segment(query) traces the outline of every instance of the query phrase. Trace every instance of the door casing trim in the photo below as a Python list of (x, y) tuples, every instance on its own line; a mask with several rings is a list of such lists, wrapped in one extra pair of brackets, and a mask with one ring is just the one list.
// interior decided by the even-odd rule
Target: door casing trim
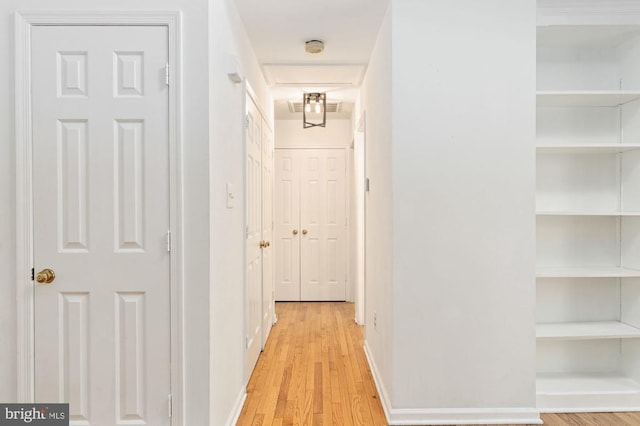
[(170, 68), (169, 83), (169, 114), (168, 118), (170, 175), (170, 227), (172, 238), (170, 262), (171, 312), (171, 404), (172, 408), (171, 425), (184, 426), (184, 396), (183, 285), (184, 281), (182, 215), (183, 198), (182, 187), (182, 89), (182, 59), (181, 48), (182, 32), (181, 15), (180, 11), (120, 12), (18, 11), (14, 13), (15, 83), (15, 138), (16, 160), (16, 251), (17, 355), (17, 402), (34, 402), (35, 373), (34, 308), (34, 283), (30, 273), (34, 266), (33, 255), (33, 216), (34, 204), (32, 186), (32, 159), (33, 145), (32, 134), (31, 73), (31, 30), (33, 26), (111, 25), (116, 26), (164, 26), (168, 28), (168, 53)]

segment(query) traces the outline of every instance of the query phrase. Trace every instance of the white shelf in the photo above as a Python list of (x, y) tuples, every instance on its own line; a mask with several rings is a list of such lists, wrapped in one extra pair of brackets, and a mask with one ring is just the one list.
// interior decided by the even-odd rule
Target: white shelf
[(590, 339), (609, 339), (632, 338), (640, 338), (640, 329), (615, 321), (604, 321), (600, 322), (578, 322), (556, 323), (536, 324), (536, 335), (538, 339), (550, 340), (555, 339), (571, 340)]
[(569, 154), (610, 154), (621, 153), (640, 149), (640, 144), (635, 143), (633, 144), (582, 144), (560, 145), (537, 145), (537, 153)]
[(640, 277), (640, 270), (626, 268), (601, 266), (603, 267), (538, 267), (536, 271), (536, 276), (539, 278), (619, 278)]
[(618, 217), (623, 216), (640, 216), (640, 211), (622, 212), (624, 211), (603, 211), (599, 212), (595, 211), (537, 211), (535, 215), (542, 216), (614, 216)]
[(633, 380), (620, 374), (612, 373), (587, 373), (583, 374), (559, 373), (537, 373), (537, 406), (541, 412), (551, 412), (640, 411), (640, 384)]
[(613, 107), (635, 101), (640, 99), (640, 91), (537, 91), (537, 107)]

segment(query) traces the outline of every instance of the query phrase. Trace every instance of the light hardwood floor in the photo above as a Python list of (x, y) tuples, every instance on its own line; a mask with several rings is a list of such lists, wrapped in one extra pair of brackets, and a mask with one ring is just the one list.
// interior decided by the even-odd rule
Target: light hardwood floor
[[(237, 425), (241, 426), (250, 425), (296, 425), (305, 426), (328, 425), (342, 426), (359, 425), (375, 426), (387, 424), (381, 404), (363, 350), (363, 328), (354, 323), (354, 305), (349, 303), (318, 302), (276, 303), (278, 321), (272, 330), (264, 351), (261, 355), (247, 387), (247, 398)], [(621, 413), (605, 414), (585, 413), (581, 414), (549, 414), (541, 416), (546, 424), (556, 426), (640, 426), (640, 413)]]

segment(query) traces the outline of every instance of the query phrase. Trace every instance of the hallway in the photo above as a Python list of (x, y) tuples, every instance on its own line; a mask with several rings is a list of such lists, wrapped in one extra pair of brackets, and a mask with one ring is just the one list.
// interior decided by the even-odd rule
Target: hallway
[(273, 328), (266, 345), (247, 387), (248, 396), (237, 425), (386, 425), (384, 414), (363, 350), (363, 328), (354, 323), (354, 305), (350, 303), (328, 302), (314, 302), (292, 303), (276, 303), (277, 324)]

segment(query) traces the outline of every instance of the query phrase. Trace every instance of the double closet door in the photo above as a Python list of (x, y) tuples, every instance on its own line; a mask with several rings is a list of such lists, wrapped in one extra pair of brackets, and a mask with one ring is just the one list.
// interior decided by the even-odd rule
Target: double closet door
[(346, 301), (346, 225), (346, 166), (344, 149), (276, 149), (275, 154), (275, 244), (275, 279), (276, 301)]

